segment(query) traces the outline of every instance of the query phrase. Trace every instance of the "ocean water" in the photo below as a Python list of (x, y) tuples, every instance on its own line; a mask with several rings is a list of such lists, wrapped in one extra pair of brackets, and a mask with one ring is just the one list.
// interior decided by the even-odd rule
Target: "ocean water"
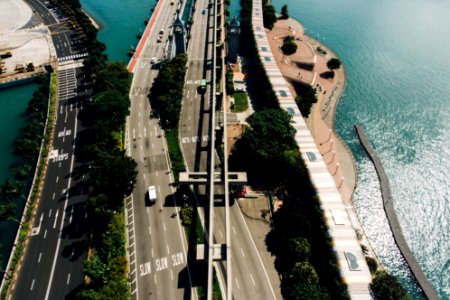
[(143, 32), (146, 26), (144, 23), (145, 19), (150, 17), (152, 13), (151, 10), (156, 4), (157, 0), (129, 0), (125, 1), (115, 0), (80, 0), (83, 9), (93, 17), (101, 27), (98, 35), (98, 39), (106, 44), (107, 48), (106, 52), (110, 60), (117, 61), (121, 60), (128, 63), (129, 59), (127, 54), (131, 46), (136, 47), (139, 41), (137, 35)]
[[(25, 125), (25, 111), (29, 101), (38, 85), (32, 83), (0, 90), (0, 134), (1, 138), (0, 147), (0, 155), (2, 159), (0, 161), (0, 184), (1, 186), (10, 174), (11, 169), (18, 160), (12, 153), (14, 142), (21, 132)], [(0, 243), (2, 246), (0, 249), (0, 257), (3, 269), (6, 265), (12, 244), (16, 234), (17, 224), (6, 222), (0, 222)]]
[(368, 138), (378, 153), (390, 181), (395, 208), (406, 239), (428, 279), (442, 299), (450, 299), (450, 82), (449, 78), (450, 58), (450, 2), (438, 0), (382, 0), (378, 1), (360, 0), (323, 1), (303, 0), (274, 1), (278, 12), (283, 4), (287, 4), (291, 16), (303, 23), (308, 34), (329, 46), (341, 59), (347, 68), (348, 84), (337, 110), (335, 129), (350, 146), (356, 158), (359, 178), (354, 203), (368, 237), (387, 269), (399, 278), (414, 298), (419, 298), (417, 288), (395, 244), (383, 209), (378, 179), (372, 164), (361, 148), (353, 127), (357, 123), (364, 126)]

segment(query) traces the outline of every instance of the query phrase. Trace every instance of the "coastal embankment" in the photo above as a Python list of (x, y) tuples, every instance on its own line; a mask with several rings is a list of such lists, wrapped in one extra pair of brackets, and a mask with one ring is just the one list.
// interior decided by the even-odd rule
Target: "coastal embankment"
[(393, 203), (390, 187), (389, 180), (381, 162), (377, 154), (370, 144), (366, 136), (363, 128), (359, 125), (355, 125), (356, 132), (363, 147), (373, 163), (377, 173), (380, 183), (381, 192), (383, 201), (383, 206), (396, 243), (408, 265), (427, 298), (431, 300), (439, 299), (436, 293), (430, 283), (425, 276), (414, 255), (410, 249), (404, 237), (403, 232), (398, 220)]

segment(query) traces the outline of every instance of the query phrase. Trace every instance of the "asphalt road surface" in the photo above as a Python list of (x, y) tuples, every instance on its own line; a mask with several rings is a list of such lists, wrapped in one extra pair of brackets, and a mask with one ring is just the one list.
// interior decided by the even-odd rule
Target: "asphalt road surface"
[[(154, 79), (157, 75), (159, 63), (164, 57), (164, 50), (175, 15), (177, 5), (171, 5), (166, 0), (155, 21), (154, 25), (134, 68), (134, 76), (130, 93), (131, 104), (130, 115), (127, 121), (127, 142), (129, 153), (138, 163), (138, 176), (135, 188), (131, 197), (126, 201), (127, 221), (131, 277), (131, 287), (133, 299), (188, 299), (195, 298), (191, 285), (190, 275), (187, 266), (187, 247), (183, 230), (178, 219), (177, 208), (173, 195), (174, 191), (171, 185), (173, 179), (168, 162), (168, 154), (163, 132), (158, 124), (159, 120), (155, 118), (150, 118), (150, 107), (148, 97), (149, 91)], [(150, 203), (146, 194), (149, 185), (156, 185), (157, 199), (155, 204)], [(164, 29), (163, 42), (157, 42), (160, 29)], [(156, 64), (151, 62), (156, 56)]]
[[(212, 57), (213, 11), (208, 9), (208, 0), (199, 0), (197, 4), (188, 52), (189, 58), (189, 67), (187, 72), (180, 126), (181, 143), (188, 170), (205, 172), (209, 169), (207, 161), (208, 153), (209, 133), (211, 129), (210, 116), (211, 90), (209, 86), (205, 94), (199, 94), (197, 90), (201, 79), (205, 78), (209, 83), (211, 79)], [(233, 298), (238, 300), (243, 299), (275, 299), (274, 293), (263, 264), (238, 206), (234, 205), (230, 207), (231, 239), (232, 289)], [(214, 211), (214, 235), (215, 243), (225, 243), (225, 216), (223, 207), (217, 207)], [(217, 270), (223, 283), (226, 277), (224, 273), (226, 262), (218, 264)], [(204, 200), (204, 188), (199, 187), (199, 197), (201, 206), (208, 201)], [(223, 189), (219, 188), (214, 192), (218, 194), (223, 193)], [(202, 14), (202, 9), (206, 9), (206, 13)], [(216, 154), (216, 166), (218, 161)], [(218, 165), (215, 170), (219, 171)]]
[[(86, 78), (81, 69), (82, 62), (71, 60), (64, 63), (60, 63), (58, 67), (58, 100), (53, 146), (50, 150), (48, 166), (45, 176), (41, 199), (39, 200), (32, 232), (28, 242), (22, 263), (12, 290), (12, 299), (61, 299), (73, 296), (83, 282), (82, 266), (86, 255), (86, 235), (89, 218), (84, 209), (83, 203), (88, 199), (82, 184), (85, 176), (78, 171), (82, 165), (75, 160), (76, 136), (82, 129), (78, 120), (78, 114), (83, 105), (82, 100), (87, 98), (91, 94), (90, 79)], [(35, 0), (26, 1), (50, 28), (54, 44), (59, 60), (67, 55), (81, 54), (84, 49), (81, 40), (77, 40), (78, 35), (72, 27), (66, 22), (62, 25), (63, 14), (56, 10), (50, 11), (42, 2)]]
[(41, 197), (36, 212), (36, 217), (16, 283), (13, 288), (12, 299), (62, 299), (70, 295), (82, 284), (82, 267), (86, 252), (86, 236), (88, 217), (83, 208), (83, 204), (87, 197), (82, 185), (84, 174), (76, 173), (80, 166), (74, 157), (76, 135), (81, 130), (77, 115), (82, 108), (82, 102), (77, 98), (90, 92), (82, 89), (85, 79), (80, 68), (75, 68), (70, 64), (58, 72), (59, 89), (57, 118), (55, 127), (53, 148), (49, 154), (49, 161)]

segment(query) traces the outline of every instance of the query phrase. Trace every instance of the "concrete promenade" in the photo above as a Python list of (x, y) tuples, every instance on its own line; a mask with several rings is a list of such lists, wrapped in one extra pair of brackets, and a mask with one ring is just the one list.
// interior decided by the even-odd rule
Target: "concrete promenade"
[[(280, 70), (275, 59), (268, 40), (269, 31), (264, 30), (263, 21), (262, 0), (253, 0), (252, 21), (252, 26), (259, 57), (279, 102), (280, 107), (292, 115), (293, 126), (296, 130), (295, 138), (301, 151), (302, 157), (309, 170), (311, 181), (319, 196), (321, 205), (337, 257), (342, 277), (347, 284), (349, 293), (352, 299), (371, 299), (369, 288), (371, 280), (371, 275), (366, 262), (356, 235), (352, 210), (348, 209), (339, 192), (339, 188), (343, 185), (342, 179), (337, 185), (332, 176), (338, 170), (329, 171), (327, 164), (330, 158), (324, 158), (318, 148), (315, 141), (300, 112), (287, 82)], [(310, 51), (308, 57), (314, 60)], [(314, 77), (310, 83), (314, 83)]]
[(370, 144), (365, 135), (364, 129), (360, 125), (355, 125), (356, 130), (361, 143), (373, 163), (377, 173), (380, 183), (381, 192), (383, 201), (383, 206), (396, 243), (408, 265), (427, 298), (431, 300), (439, 299), (436, 293), (424, 274), (414, 255), (410, 249), (405, 239), (395, 211), (391, 194), (389, 180), (385, 172), (380, 159)]

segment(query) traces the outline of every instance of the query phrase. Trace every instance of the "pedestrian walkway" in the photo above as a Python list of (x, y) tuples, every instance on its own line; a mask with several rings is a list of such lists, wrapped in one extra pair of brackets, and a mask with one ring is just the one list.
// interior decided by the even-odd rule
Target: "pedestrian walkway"
[(291, 114), (293, 118), (293, 125), (296, 130), (295, 138), (297, 142), (304, 160), (309, 170), (311, 181), (319, 196), (321, 206), (324, 212), (329, 231), (333, 241), (333, 246), (336, 253), (342, 277), (348, 286), (349, 293), (352, 299), (371, 299), (369, 288), (371, 280), (371, 275), (356, 235), (351, 219), (351, 210), (347, 210), (339, 192), (339, 188), (342, 183), (336, 184), (324, 158), (319, 151), (313, 138), (302, 116), (292, 95), (288, 93), (289, 87), (278, 67), (270, 48), (266, 33), (263, 29), (262, 0), (253, 0), (252, 25), (258, 50), (259, 57), (276, 94), (281, 108)]

